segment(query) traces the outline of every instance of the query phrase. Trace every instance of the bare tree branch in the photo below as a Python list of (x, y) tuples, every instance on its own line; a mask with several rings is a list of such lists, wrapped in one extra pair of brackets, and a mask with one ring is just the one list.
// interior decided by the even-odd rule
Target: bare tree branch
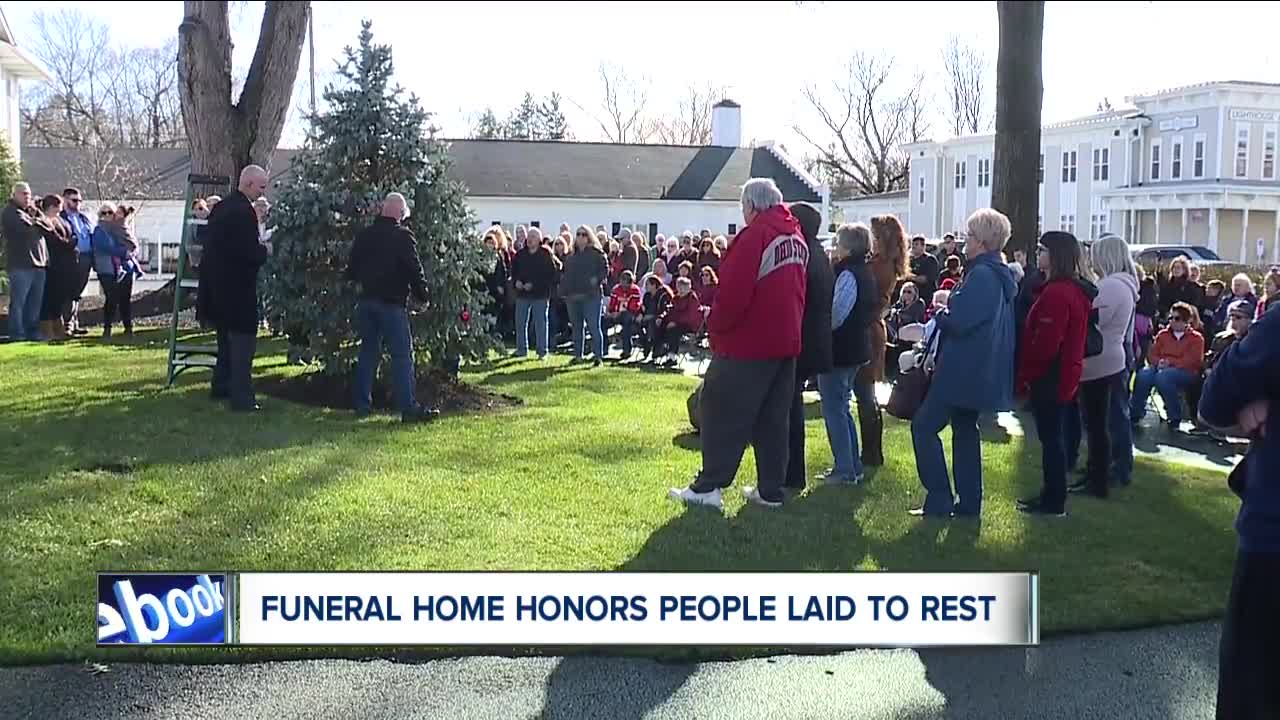
[(653, 134), (653, 128), (642, 116), (648, 95), (648, 88), (631, 79), (620, 67), (602, 64), (599, 69), (603, 92), (600, 107), (603, 117), (595, 116), (597, 123), (608, 139), (616, 143), (643, 143)]
[(977, 134), (990, 128), (991, 120), (985, 90), (986, 59), (977, 48), (963, 44), (957, 36), (951, 36), (942, 54), (946, 76), (947, 108), (950, 120), (950, 129), (954, 135)]
[(725, 88), (707, 83), (701, 87), (691, 83), (686, 89), (679, 102), (675, 113), (655, 119), (652, 123), (655, 137), (660, 143), (678, 145), (707, 145), (711, 139), (711, 125), (713, 105), (725, 96)]
[(930, 131), (923, 99), (924, 76), (916, 75), (898, 95), (892, 94), (894, 59), (889, 56), (873, 56), (858, 51), (846, 67), (846, 78), (832, 82), (831, 93), (824, 95), (811, 85), (801, 92), (831, 137), (827, 141), (818, 140), (797, 125), (792, 129), (812, 147), (816, 154), (813, 161), (837, 192), (873, 194), (905, 187), (908, 159), (901, 145), (922, 139)]

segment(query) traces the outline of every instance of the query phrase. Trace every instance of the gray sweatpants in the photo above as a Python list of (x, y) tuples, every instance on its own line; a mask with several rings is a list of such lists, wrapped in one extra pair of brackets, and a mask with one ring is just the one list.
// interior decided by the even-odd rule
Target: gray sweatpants
[(748, 443), (755, 448), (759, 494), (767, 500), (779, 501), (788, 463), (790, 411), (796, 371), (796, 359), (756, 361), (738, 360), (717, 355), (712, 358), (705, 376), (701, 399), (702, 424), (701, 431), (703, 467), (691, 487), (697, 493), (731, 486)]

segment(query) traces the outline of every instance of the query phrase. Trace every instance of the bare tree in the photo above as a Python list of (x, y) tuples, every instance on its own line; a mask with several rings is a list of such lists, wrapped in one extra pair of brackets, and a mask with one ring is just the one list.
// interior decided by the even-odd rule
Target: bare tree
[(310, 2), (286, 2), (267, 0), (256, 48), (242, 91), (234, 98), (231, 55), (232, 44), (226, 0), (185, 0), (185, 18), (179, 28), (179, 89), (185, 127), (191, 149), (193, 172), (235, 177), (243, 166), (254, 163), (269, 169), (272, 154), (282, 135), (299, 66), (305, 37)]
[(645, 120), (643, 113), (648, 95), (648, 88), (628, 76), (620, 67), (602, 64), (599, 69), (603, 92), (600, 107), (603, 117), (595, 116), (596, 121), (609, 140), (616, 143), (645, 143), (654, 131), (651, 124)]
[(915, 75), (900, 93), (894, 94), (892, 83), (894, 60), (889, 56), (875, 56), (857, 51), (847, 66), (847, 78), (832, 82), (830, 95), (822, 93), (814, 86), (806, 87), (802, 93), (832, 137), (822, 142), (799, 126), (793, 126), (794, 131), (810, 144), (815, 152), (814, 159), (835, 187), (845, 187), (858, 194), (875, 194), (905, 187), (909, 158), (901, 148), (903, 144), (922, 140), (930, 129), (923, 101), (924, 75)]
[(660, 143), (680, 145), (707, 145), (711, 139), (711, 123), (714, 104), (724, 97), (726, 88), (707, 83), (702, 86), (689, 84), (677, 105), (676, 112), (653, 120), (651, 124), (654, 136)]
[(66, 154), (64, 169), (67, 185), (80, 188), (86, 197), (96, 201), (110, 201), (120, 203), (128, 203), (140, 209), (147, 199), (154, 198), (160, 189), (159, 168), (153, 164), (141, 159), (139, 153), (130, 149), (112, 148), (96, 142)]
[(990, 126), (985, 81), (987, 66), (986, 59), (976, 47), (962, 43), (959, 37), (952, 35), (942, 53), (946, 77), (947, 107), (951, 123), (950, 129), (954, 135), (976, 134), (988, 130)]

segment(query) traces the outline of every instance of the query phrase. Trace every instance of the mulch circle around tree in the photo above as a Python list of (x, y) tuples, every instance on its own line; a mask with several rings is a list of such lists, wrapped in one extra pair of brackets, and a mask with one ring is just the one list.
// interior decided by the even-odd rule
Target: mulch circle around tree
[[(442, 413), (461, 414), (492, 412), (521, 406), (524, 401), (514, 396), (491, 392), (463, 382), (439, 369), (418, 377), (415, 393), (418, 403), (439, 409)], [(352, 410), (352, 380), (350, 376), (343, 377), (327, 376), (317, 372), (290, 377), (270, 377), (254, 381), (258, 390), (267, 395), (308, 406), (342, 410)], [(380, 378), (373, 383), (372, 402), (374, 410), (390, 412), (394, 407), (392, 387)]]

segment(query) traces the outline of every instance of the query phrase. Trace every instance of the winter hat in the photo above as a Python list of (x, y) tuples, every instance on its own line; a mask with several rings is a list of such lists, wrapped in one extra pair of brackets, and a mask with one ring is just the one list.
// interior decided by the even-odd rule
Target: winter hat
[(945, 290), (949, 291), (955, 288), (957, 284), (953, 278), (947, 278), (942, 281), (939, 286), (939, 290)]
[(1253, 313), (1253, 309), (1248, 301), (1244, 300), (1235, 300), (1228, 305), (1228, 317), (1234, 313), (1240, 313), (1248, 317), (1252, 317)]
[(800, 225), (806, 241), (813, 241), (817, 236), (821, 223), (821, 213), (809, 203), (798, 202), (789, 205), (789, 209)]

